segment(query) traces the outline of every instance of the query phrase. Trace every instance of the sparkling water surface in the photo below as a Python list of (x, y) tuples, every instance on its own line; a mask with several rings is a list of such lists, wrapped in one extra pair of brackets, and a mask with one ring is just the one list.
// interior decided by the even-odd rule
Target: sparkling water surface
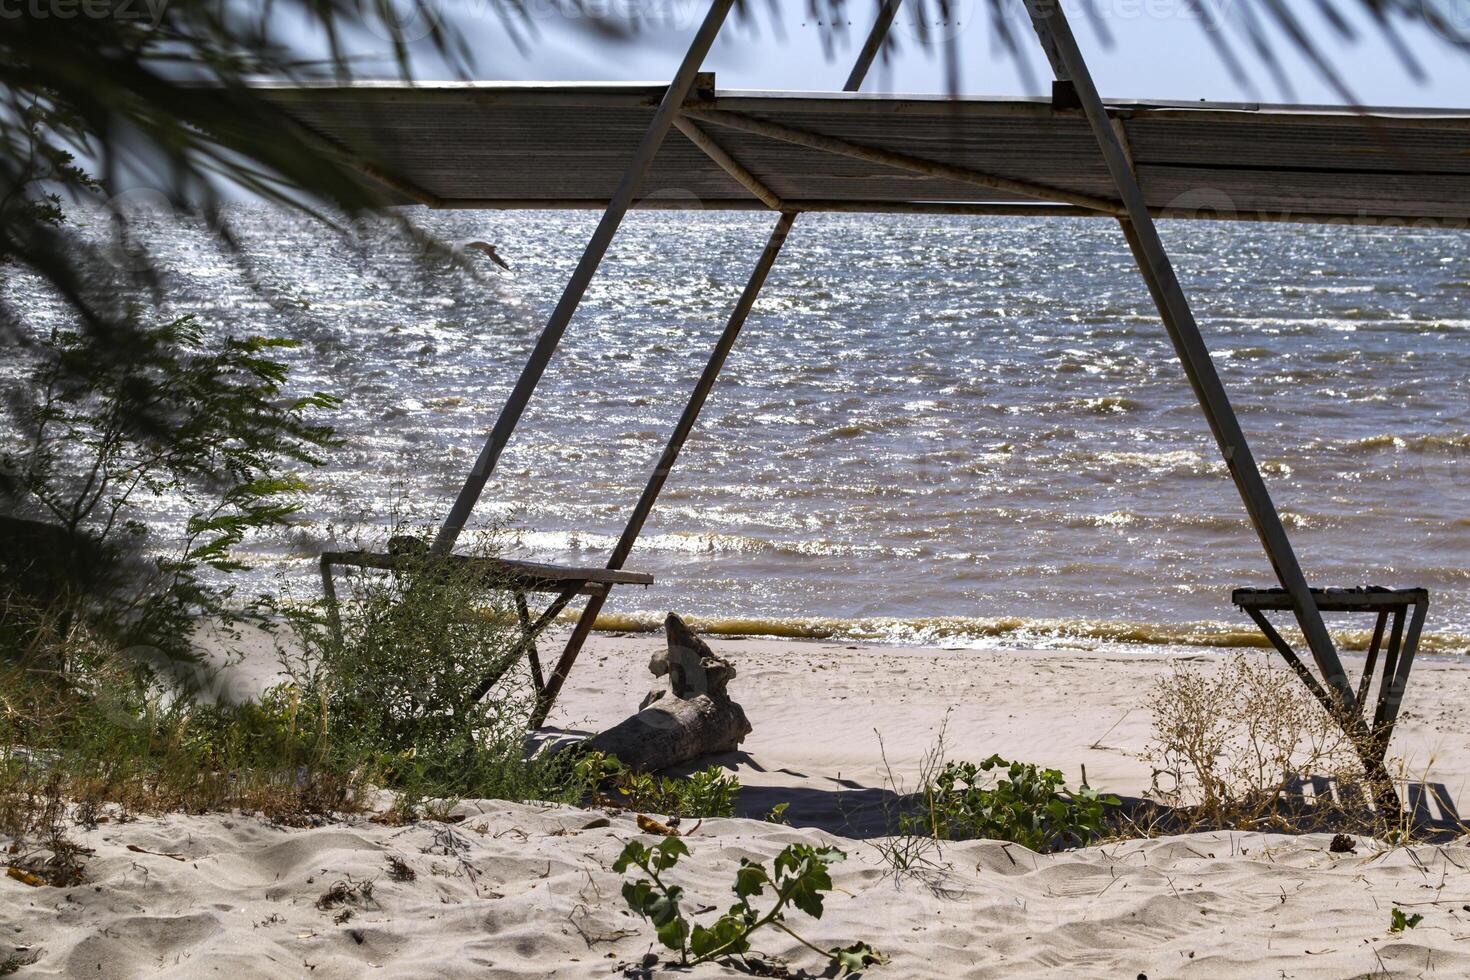
[[(655, 622), (670, 608), (725, 629), (968, 645), (1227, 643), (1252, 632), (1228, 599), (1232, 587), (1275, 583), (1115, 223), (1105, 221), (810, 215), (801, 217), (628, 566), (655, 574), (657, 585), (613, 594), (610, 626)], [(1432, 650), (1470, 651), (1470, 233), (1197, 222), (1165, 224), (1161, 230), (1312, 583), (1430, 587)], [(200, 314), (215, 330), (295, 337), (294, 383), (345, 398), (334, 422), (347, 442), (311, 480), (300, 531), (282, 542), (257, 542), (251, 578), (262, 587), (280, 575), (309, 584), (315, 551), (345, 544), (398, 515), (431, 524), (445, 512), (593, 229), (596, 214), (529, 212), (405, 213), (441, 242), (494, 241), (514, 270), (419, 261), (399, 237), (371, 230), (366, 248), (296, 215), (245, 205), (230, 214), (248, 267), (222, 254), (207, 231), (164, 213), (146, 218), (147, 238), (165, 269), (169, 309)], [(775, 220), (760, 214), (634, 212), (625, 222), (483, 497), (476, 526), (500, 526), (510, 555), (589, 565), (604, 561)], [(30, 285), (8, 284), (41, 321), (60, 315)]]

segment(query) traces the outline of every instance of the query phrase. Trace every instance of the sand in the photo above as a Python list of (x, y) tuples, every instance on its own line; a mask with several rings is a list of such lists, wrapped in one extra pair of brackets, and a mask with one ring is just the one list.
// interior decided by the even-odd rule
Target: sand
[[(872, 813), (893, 781), (910, 789), (919, 762), (944, 727), (949, 756), (977, 761), (993, 753), (1059, 768), (1073, 784), (1081, 781), (1124, 796), (1144, 796), (1152, 784), (1150, 690), (1176, 665), (1218, 663), (1222, 653), (953, 650), (846, 645), (836, 643), (716, 638), (711, 646), (735, 662), (740, 673), (730, 687), (755, 727), (738, 754), (709, 759), (733, 769), (746, 787), (742, 815), (763, 816), (774, 802), (789, 801), (792, 819), (838, 832), (871, 830)], [(1421, 657), (1416, 662), (1391, 751), (1407, 772), (1441, 784), (1451, 800), (1470, 802), (1470, 661)], [(585, 735), (625, 718), (651, 684), (646, 663), (660, 636), (598, 637), (580, 660), (548, 725)], [(1351, 677), (1361, 673), (1362, 658), (1348, 655), (1343, 659)], [(1279, 657), (1263, 653), (1249, 655), (1279, 668)]]
[[(793, 827), (751, 819), (707, 820), (687, 838), (692, 853), (673, 874), (694, 907), (726, 907), (739, 858), (769, 859), (788, 842), (830, 843), (848, 852), (820, 923), (795, 915), (792, 923), (820, 947), (866, 939), (892, 958), (871, 977), (1065, 977), (1462, 976), (1470, 974), (1470, 848), (1452, 845), (1390, 849), (1361, 840), (1354, 854), (1331, 853), (1324, 835), (1194, 834), (1038, 856), (1016, 845), (980, 842), (947, 845), (924, 875), (894, 875), (869, 838), (892, 775), (906, 781), (947, 715), (951, 754), (974, 759), (994, 752), (1051, 765), (1106, 790), (1136, 796), (1149, 784), (1147, 690), (1176, 657), (1158, 654), (890, 649), (795, 641), (717, 640), (713, 645), (741, 668), (731, 687), (756, 728), (741, 752), (724, 759), (746, 785), (741, 814), (756, 818), (786, 800)], [(170, 816), (102, 824), (77, 836), (94, 851), (86, 884), (63, 890), (0, 879), (0, 942), (41, 952), (21, 976), (441, 977), (616, 976), (638, 965), (654, 940), (647, 925), (625, 913), (612, 861), (637, 829), (631, 815), (478, 801), (458, 805), (459, 822), (387, 827), (361, 819), (309, 829), (288, 829), (243, 815)], [(1470, 690), (1470, 664), (1427, 660), (1417, 667), (1394, 750), (1462, 800), (1470, 773), (1470, 738), (1462, 715)], [(564, 731), (592, 731), (626, 716), (647, 686), (646, 661), (660, 637), (598, 637), (585, 654), (551, 723)], [(342, 923), (315, 903), (334, 883), (371, 881), (373, 896)], [(821, 959), (781, 933), (762, 934), (756, 949), (817, 972)], [(1389, 928), (1394, 905), (1425, 917), (1417, 927), (1395, 935)], [(387, 857), (400, 856), (417, 874), (411, 882), (389, 878)], [(259, 662), (244, 673), (248, 683), (264, 683), (270, 670)], [(719, 976), (723, 968), (709, 966), (676, 975)]]

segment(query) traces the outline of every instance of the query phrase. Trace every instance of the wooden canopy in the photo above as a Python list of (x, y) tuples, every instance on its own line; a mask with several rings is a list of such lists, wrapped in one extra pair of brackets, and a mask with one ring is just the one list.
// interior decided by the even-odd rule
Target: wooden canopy
[[(645, 174), (634, 206), (688, 209), (768, 208), (799, 211), (935, 211), (1118, 215), (1121, 211), (1115, 184), (1069, 82), (1060, 84), (1052, 100), (714, 90), (714, 75), (700, 74), (682, 105), (680, 119)], [(1395, 219), (1463, 223), (1470, 215), (1470, 111), (1109, 100), (1107, 107), (1131, 160), (1146, 202), (1157, 216), (1286, 220)], [(405, 202), (457, 208), (605, 208), (669, 87), (639, 84), (365, 83), (344, 86), (269, 87), (269, 95), (296, 121), (350, 156)]]
[[(1428, 601), (1424, 590), (1373, 591), (1380, 618), (1368, 665), (1355, 691), (1322, 613), (1363, 606), (1365, 593), (1312, 589), (1255, 459), (1154, 219), (1162, 216), (1466, 227), (1470, 220), (1470, 111), (1104, 101), (1061, 6), (1052, 0), (1025, 0), (1026, 11), (1055, 78), (1051, 100), (870, 96), (858, 94), (902, 1), (884, 0), (842, 93), (719, 92), (713, 75), (699, 70), (736, 0), (712, 0), (670, 85), (370, 84), (267, 88), (289, 119), (405, 202), (452, 208), (598, 208), (603, 213), (435, 538), (430, 554), (448, 560), (629, 208), (762, 208), (780, 214), (605, 566), (617, 573), (629, 557), (794, 224), (803, 212), (828, 210), (1102, 216), (1116, 220), (1281, 589), (1244, 591), (1236, 597), (1347, 735), (1362, 759), (1381, 808), (1398, 808), (1393, 783), (1384, 763)], [(533, 725), (544, 722), (603, 606), (611, 581), (587, 598), (559, 661), (544, 685), (533, 661), (538, 699)], [(1396, 616), (1378, 704), (1371, 718), (1362, 705), (1388, 611)], [(1265, 618), (1263, 610), (1290, 608), (1315, 667), (1315, 674)], [(569, 584), (538, 621), (519, 610), (531, 638), (576, 594)], [(1402, 625), (1410, 605), (1414, 615), (1399, 658)], [(585, 570), (568, 569), (563, 578), (582, 583)]]

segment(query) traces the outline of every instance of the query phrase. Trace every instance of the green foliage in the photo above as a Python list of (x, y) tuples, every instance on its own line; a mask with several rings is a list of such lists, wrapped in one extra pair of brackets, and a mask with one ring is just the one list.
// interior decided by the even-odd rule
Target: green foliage
[[(0, 266), (13, 265), (38, 275), (69, 308), (94, 357), (105, 361), (132, 342), (138, 326), (127, 318), (126, 302), (158, 287), (157, 270), (137, 240), (124, 207), (105, 225), (113, 240), (100, 243), (63, 221), (63, 201), (103, 203), (136, 187), (139, 175), (147, 176), (157, 197), (208, 216), (223, 246), (236, 244), (219, 213), (222, 186), (247, 187), (254, 197), (287, 205), (324, 220), (328, 214), (353, 216), (382, 201), (345, 160), (326, 152), (248, 82), (256, 78), (347, 80), (359, 61), (342, 48), (340, 30), (369, 30), (392, 42), (370, 71), (379, 75), (385, 62), (407, 77), (408, 61), (400, 18), (386, 1), (286, 0), (282, 3), (221, 5), (208, 0), (97, 0), (65, 16), (40, 4), (7, 10), (0, 36)], [(0, 347), (18, 347), (35, 328), (25, 308), (0, 299)], [(431, 29), (427, 41), (461, 68), (465, 51), (440, 18), (414, 18), (414, 26)], [(302, 49), (298, 24), (310, 22), (330, 44), (324, 55)], [(74, 156), (90, 161), (94, 174), (76, 165)]]
[[(248, 536), (278, 528), (291, 519), (302, 484), (289, 467), (316, 465), (334, 437), (313, 416), (337, 404), (329, 395), (289, 396), (286, 367), (275, 358), (290, 342), (210, 337), (191, 316), (153, 327), (136, 326), (135, 342), (100, 359), (77, 332), (57, 331), (30, 349), (18, 372), (26, 384), (7, 403), (16, 422), (0, 445), (0, 831), (51, 856), (32, 860), (48, 880), (71, 880), (80, 864), (63, 831), (69, 806), (85, 822), (106, 806), (143, 810), (242, 808), (295, 824), (312, 815), (352, 809), (374, 769), (354, 746), (335, 736), (321, 692), (294, 685), (279, 686), (251, 704), (204, 704), (193, 696), (213, 681), (200, 663), (184, 670), (198, 625), (232, 626), (261, 612), (238, 606), (227, 576), (242, 567), (234, 551)], [(174, 539), (148, 532), (144, 517), (181, 506), (185, 515)]]
[(166, 685), (139, 678), (137, 673), (105, 659), (85, 669), (83, 686), (59, 689), (12, 667), (0, 672), (0, 778), (0, 833), (23, 839), (51, 833), (58, 819), (47, 799), (70, 801), (81, 819), (114, 805), (123, 813), (180, 810), (240, 809), (260, 812), (282, 823), (299, 824), (313, 815), (356, 809), (361, 789), (374, 775), (344, 746), (332, 740), (324, 707), (287, 684), (271, 689), (257, 701), (238, 705), (200, 705)]
[[(248, 536), (288, 524), (304, 484), (289, 468), (319, 465), (321, 451), (334, 444), (332, 430), (314, 419), (338, 404), (329, 394), (288, 395), (286, 366), (274, 357), (294, 342), (259, 338), (212, 338), (188, 315), (156, 327), (138, 327), (136, 344), (99, 360), (79, 333), (58, 330), (33, 349), (26, 388), (13, 399), (16, 427), (0, 449), (0, 506), (9, 544), (0, 546), (0, 655), (61, 671), (69, 667), (61, 651), (77, 628), (88, 630), (99, 647), (145, 647), (178, 659), (190, 655), (189, 635), (196, 620), (237, 621), (242, 617), (224, 576), (242, 567), (234, 551)], [(149, 535), (144, 516), (182, 501), (187, 515), (177, 541), (160, 541)], [(145, 414), (163, 421), (144, 429), (136, 423)]]
[[(284, 667), (296, 686), (321, 700), (332, 720), (334, 738), (349, 745), (376, 770), (383, 785), (399, 793), (404, 808), (413, 809), (429, 799), (486, 798), (584, 803), (600, 779), (599, 764), (564, 752), (526, 756), (525, 732), (534, 703), (525, 647), (510, 591), (503, 588), (485, 562), (431, 556), (423, 540), (404, 533), (391, 536), (388, 550), (399, 552), (403, 561), (397, 571), (357, 570), (341, 578), (336, 622), (299, 607), (288, 612), (298, 654), (285, 658)], [(491, 542), (476, 558), (490, 558)]]
[[(1088, 786), (1069, 792), (1059, 771), (1041, 768), (1033, 764), (1007, 761), (996, 754), (979, 764), (949, 761), (923, 789), (924, 813), (906, 816), (909, 821), (921, 820), (934, 838), (955, 840), (986, 839), (1012, 841), (1039, 852), (1083, 845), (1103, 833), (1105, 807), (1119, 804), (1118, 797), (1101, 795)], [(987, 785), (986, 773), (1001, 772)]]
[(666, 777), (630, 770), (615, 758), (602, 753), (589, 751), (581, 754), (576, 764), (583, 779), (609, 787), (605, 803), (640, 811), (684, 818), (733, 817), (740, 784), (736, 776), (714, 765), (685, 777)]
[[(824, 895), (833, 888), (829, 867), (847, 856), (836, 848), (791, 844), (777, 855), (770, 870), (760, 863), (742, 859), (732, 889), (738, 901), (709, 925), (692, 922), (683, 912), (684, 889), (667, 883), (663, 877), (690, 851), (680, 838), (667, 836), (651, 847), (636, 839), (628, 842), (612, 869), (622, 874), (635, 867), (647, 875), (624, 882), (622, 894), (632, 911), (653, 923), (660, 943), (679, 954), (680, 964), (693, 965), (726, 957), (738, 957), (750, 952), (750, 935), (767, 925), (778, 929), (830, 960), (836, 976), (884, 961), (882, 955), (864, 942), (824, 951), (799, 936), (786, 923), (786, 910), (791, 906), (815, 919), (822, 918)], [(751, 902), (770, 893), (770, 906), (763, 911)]]
[[(60, 686), (23, 665), (0, 662), (0, 833), (23, 843), (20, 859), (50, 881), (77, 863), (65, 842), (66, 813), (85, 820), (111, 807), (127, 812), (247, 810), (286, 824), (306, 823), (363, 806), (369, 786), (395, 793), (394, 817), (410, 820), (466, 796), (582, 803), (597, 785), (593, 774), (568, 753), (527, 757), (523, 743), (527, 703), (512, 676), (482, 701), (471, 701), (469, 691), (483, 676), (454, 670), (454, 650), (464, 651), (466, 667), (517, 666), (514, 623), (465, 606), (481, 587), (464, 582), (458, 592), (442, 579), (435, 589), (417, 582), (381, 583), (363, 603), (344, 606), (343, 640), (306, 649), (324, 657), (313, 665), (301, 656), (287, 661), (289, 681), (244, 704), (200, 705), (166, 679), (107, 656), (76, 658), (69, 685)], [(412, 685), (437, 669), (460, 678), (457, 683), (410, 698)], [(468, 622), (443, 621), (442, 632), (429, 631), (422, 614), (455, 611)], [(453, 648), (445, 634), (465, 645)]]
[(678, 809), (675, 815), (693, 817), (733, 817), (735, 813), (735, 803), (740, 787), (738, 779), (733, 773), (728, 773), (717, 766), (712, 766), (689, 775), (683, 782), (682, 792), (678, 794)]
[(781, 802), (772, 807), (772, 808), (765, 818), (767, 822), (779, 824), (789, 824), (786, 813), (790, 806), (789, 802)]
[[(60, 228), (64, 219), (61, 195), (43, 188), (67, 186), (86, 193), (101, 191), (101, 184), (75, 163), (75, 158), (55, 136), (75, 144), (83, 133), (81, 122), (76, 115), (58, 106), (42, 106), (38, 100), (21, 107), (17, 114), (19, 123), (10, 134), (9, 148), (13, 154), (16, 189), (34, 188), (31, 194), (15, 194), (0, 207), (0, 219), (9, 214), (20, 223), (49, 228)], [(12, 257), (0, 250), (0, 265), (6, 264)]]
[(1391, 910), (1390, 932), (1397, 934), (1417, 927), (1423, 920), (1423, 915), (1418, 913), (1407, 914), (1401, 909), (1396, 907)]

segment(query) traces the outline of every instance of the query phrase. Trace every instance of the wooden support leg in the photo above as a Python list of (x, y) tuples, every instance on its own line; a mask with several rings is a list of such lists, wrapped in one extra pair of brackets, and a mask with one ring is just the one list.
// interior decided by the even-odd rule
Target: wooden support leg
[[(1247, 612), (1294, 672), (1331, 717), (1342, 727), (1360, 758), (1379, 813), (1396, 813), (1399, 803), (1384, 762), (1387, 739), (1377, 737), (1378, 727), (1370, 728), (1359, 718), (1344, 717), (1341, 704), (1324, 689), (1285, 639), (1260, 610), (1248, 607)], [(1391, 658), (1397, 642), (1396, 638), (1390, 646)], [(1385, 682), (1390, 671), (1385, 669)]]
[(339, 602), (333, 576), (332, 565), (328, 557), (323, 555), (320, 561), (320, 567), (328, 626), (334, 639), (340, 644), (343, 637)]
[[(473, 704), (485, 696), (519, 657), (520, 653), (534, 651), (536, 639), (579, 593), (581, 585), (562, 591), (534, 622), (530, 622), (528, 609), (522, 619), (522, 639), (512, 651), (502, 666), (484, 678), (470, 695), (469, 703)], [(533, 681), (536, 685), (538, 696), (541, 692), (541, 686), (537, 680), (540, 673), (539, 658), (533, 660)], [(525, 608), (524, 599), (518, 594), (518, 614)]]
[(891, 28), (893, 22), (902, 4), (902, 0), (884, 0), (878, 12), (877, 17), (869, 33), (844, 86), (844, 91), (849, 92), (859, 91)]
[(525, 409), (601, 261), (695, 81), (696, 74), (735, 0), (714, 0), (651, 121), (604, 214), (537, 343), (434, 542), (433, 551), (439, 555), (451, 552), (502, 452)]
[(1310, 672), (1288, 643), (1260, 610), (1251, 608), (1246, 611), (1294, 672), (1329, 714), (1335, 714), (1339, 710), (1338, 705)]
[(530, 669), (534, 692), (539, 700), (544, 688), (544, 682), (537, 644), (533, 631), (525, 595), (522, 591), (515, 594), (518, 618), (524, 635), (530, 637), (526, 642), (526, 652)]
[[(763, 251), (689, 400), (656, 465), (607, 565), (611, 569), (621, 568), (633, 548), (727, 358), (780, 252), (796, 218), (794, 213), (784, 212), (774, 228)], [(582, 611), (531, 720), (532, 728), (544, 723), (606, 600), (605, 593), (591, 597)], [(844, 87), (845, 91), (854, 92), (860, 89), (903, 0), (885, 0)]]
[(1397, 802), (1374, 737), (1361, 713), (1359, 703), (1243, 432), (1156, 227), (1118, 131), (1097, 90), (1061, 5), (1054, 0), (1025, 0), (1035, 31), (1059, 81), (1071, 82), (1126, 211), (1122, 228), (1174, 347), (1277, 578), (1290, 597), (1293, 610), (1319, 672), (1336, 705), (1334, 712), (1360, 755), (1380, 805)]
[(1101, 99), (1060, 4), (1052, 0), (1026, 0), (1031, 20), (1058, 80), (1072, 83), (1127, 213), (1122, 227), (1178, 356), (1213, 433), (1278, 580), (1291, 597), (1295, 614), (1323, 680), (1339, 701), (1344, 714), (1357, 717), (1356, 698), (1277, 511), (1271, 499), (1158, 232), (1113, 121)]
[(1374, 729), (1379, 745), (1380, 759), (1385, 756), (1397, 719), (1427, 613), (1428, 605), (1427, 598), (1414, 604), (1412, 616), (1404, 636), (1402, 650), (1398, 662), (1391, 671), (1386, 661), (1384, 669), (1386, 682), (1391, 672), (1393, 678), (1386, 691), (1381, 690), (1379, 703), (1376, 707)]
[[(684, 409), (606, 565), (611, 569), (621, 568), (630, 554), (683, 447), (694, 427), (705, 403), (783, 246), (795, 219), (794, 213), (784, 213), (778, 221)], [(532, 722), (535, 728), (543, 723), (580, 652), (605, 601), (605, 594), (591, 596), (582, 611), (561, 657), (552, 673)]]
[(1402, 608), (1393, 611), (1393, 623), (1385, 655), (1383, 674), (1380, 683), (1379, 695), (1375, 707), (1372, 723), (1375, 730), (1381, 725), (1386, 714), (1388, 701), (1400, 655), (1405, 621), (1405, 612)]
[(1365, 704), (1372, 677), (1380, 651), (1386, 625), (1389, 615), (1389, 610), (1384, 610), (1379, 613), (1376, 619), (1375, 627), (1357, 692), (1357, 699), (1360, 706)]

